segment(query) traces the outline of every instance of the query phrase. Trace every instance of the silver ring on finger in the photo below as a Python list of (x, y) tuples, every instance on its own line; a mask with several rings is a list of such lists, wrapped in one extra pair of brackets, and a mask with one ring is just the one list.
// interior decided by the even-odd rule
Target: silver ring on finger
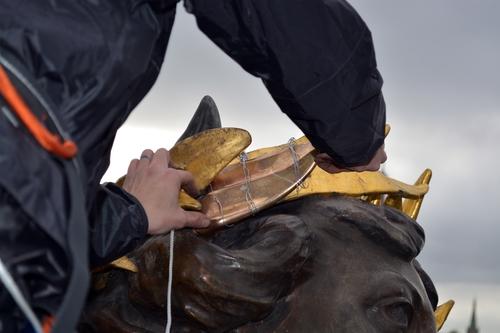
[(151, 157), (147, 155), (144, 154), (140, 156), (140, 160), (145, 159), (149, 160), (150, 161), (151, 161)]

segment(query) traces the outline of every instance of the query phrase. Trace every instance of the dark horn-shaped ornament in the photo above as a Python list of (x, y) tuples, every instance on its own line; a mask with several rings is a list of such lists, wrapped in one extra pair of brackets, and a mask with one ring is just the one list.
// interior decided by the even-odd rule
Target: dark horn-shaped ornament
[(217, 106), (214, 101), (209, 95), (203, 97), (198, 107), (190, 121), (186, 129), (177, 142), (181, 141), (196, 134), (209, 129), (217, 128), (221, 128), (221, 121), (219, 113)]

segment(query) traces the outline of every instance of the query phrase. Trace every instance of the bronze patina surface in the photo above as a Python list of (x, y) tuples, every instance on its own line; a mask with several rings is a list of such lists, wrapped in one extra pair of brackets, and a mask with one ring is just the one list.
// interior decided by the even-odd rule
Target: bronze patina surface
[[(238, 129), (205, 131), (179, 143), (174, 147), (173, 166), (193, 172), (200, 189), (207, 191), (199, 202), (181, 191), (180, 200), (184, 208), (201, 209), (210, 217), (215, 227), (204, 233), (183, 230), (177, 233), (174, 251), (174, 332), (435, 332), (441, 328), (453, 306), (453, 300), (437, 307), (437, 294), (430, 279), (415, 259), (424, 244), (423, 231), (416, 221), (432, 175), (431, 170), (426, 169), (413, 185), (403, 183), (378, 172), (346, 172), (331, 175), (314, 165), (314, 149), (305, 137), (279, 146), (260, 149), (247, 154), (242, 158), (235, 158), (250, 142)], [(116, 261), (94, 275), (94, 288), (80, 326), (82, 332), (164, 332), (169, 238), (157, 235), (129, 255)], [(218, 147), (214, 162), (198, 153), (208, 146)], [(216, 163), (206, 173), (203, 163)], [(230, 227), (225, 226), (245, 218), (244, 222)], [(278, 205), (263, 212), (258, 212), (273, 205)]]
[(214, 179), (207, 194), (201, 201), (203, 207), (202, 211), (207, 214), (212, 223), (212, 229), (238, 221), (276, 203), (299, 185), (315, 166), (314, 159), (311, 153), (314, 149), (309, 142), (304, 143), (290, 142), (290, 144), (267, 149), (265, 152), (262, 150), (243, 156), (239, 163), (233, 163), (222, 170)]
[[(229, 228), (222, 229), (207, 239), (189, 230), (177, 231), (174, 251), (173, 302), (174, 310), (173, 332), (384, 332), (432, 333), (437, 331), (434, 313), (437, 303), (437, 295), (431, 281), (415, 260), (424, 243), (423, 229), (405, 214), (391, 207), (374, 205), (357, 199), (338, 196), (323, 197), (311, 196), (276, 206)], [(166, 291), (168, 277), (169, 237), (165, 235), (152, 238), (128, 257), (139, 268), (137, 273), (113, 268), (95, 275), (96, 281), (106, 273), (105, 281), (90, 296), (80, 328), (80, 332), (164, 332)]]

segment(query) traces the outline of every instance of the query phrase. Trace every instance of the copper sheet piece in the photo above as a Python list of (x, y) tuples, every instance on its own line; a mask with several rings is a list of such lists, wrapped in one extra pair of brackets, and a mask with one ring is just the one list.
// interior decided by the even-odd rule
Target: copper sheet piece
[[(397, 198), (402, 202), (402, 199), (421, 201), (429, 189), (428, 182), (418, 181), (413, 185), (409, 185), (386, 176), (380, 172), (343, 172), (335, 174), (331, 174), (316, 166), (314, 162), (314, 148), (306, 138), (302, 137), (295, 142), (295, 150), (300, 161), (300, 176), (294, 178), (293, 158), (288, 144), (261, 149), (248, 153), (247, 169), (250, 176), (250, 183), (252, 199), (248, 199), (245, 192), (246, 180), (241, 162), (233, 161), (221, 171), (211, 184), (211, 190), (202, 201), (202, 211), (208, 215), (212, 222), (212, 228), (222, 225), (231, 224), (252, 214), (252, 210), (259, 211), (281, 201), (288, 201), (315, 194), (330, 194), (345, 195), (357, 197), (368, 196), (377, 197), (380, 202), (384, 194)], [(291, 183), (292, 179), (301, 179), (302, 186), (296, 187), (299, 182)]]
[(279, 149), (271, 149), (262, 154), (251, 154), (256, 158), (250, 159), (246, 162), (251, 198), (248, 197), (246, 192), (247, 180), (242, 163), (233, 163), (225, 168), (214, 180), (211, 185), (212, 189), (201, 201), (203, 207), (202, 211), (212, 220), (212, 229), (240, 220), (274, 204), (296, 188), (312, 170), (315, 165), (314, 159), (311, 153), (314, 149), (311, 144), (307, 143), (292, 145), (296, 155), (297, 164), (295, 168), (292, 150), (288, 145), (279, 146)]
[[(280, 152), (284, 149), (288, 148), (289, 144), (288, 143), (286, 144), (282, 144), (277, 146), (267, 147), (261, 148), (247, 153), (248, 159), (251, 160), (267, 155), (274, 154)], [(312, 146), (309, 140), (304, 136), (294, 140), (295, 145), (302, 145), (304, 144)], [(229, 165), (237, 164), (241, 163), (240, 162), (239, 158), (236, 158), (230, 162)]]

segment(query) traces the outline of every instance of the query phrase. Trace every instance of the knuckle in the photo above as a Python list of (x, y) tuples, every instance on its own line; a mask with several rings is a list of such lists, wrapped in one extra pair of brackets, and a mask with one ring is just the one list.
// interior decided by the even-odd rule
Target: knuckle
[(161, 152), (162, 153), (168, 153), (168, 150), (164, 148), (159, 148), (157, 151), (157, 153)]
[(181, 179), (178, 173), (177, 174), (177, 170), (169, 168), (163, 168), (160, 172), (159, 170), (160, 176), (163, 181), (171, 183), (180, 184), (181, 180)]
[(151, 173), (160, 173), (165, 169), (161, 164), (157, 163), (150, 163), (148, 166), (148, 171)]
[(188, 181), (190, 181), (194, 179), (194, 177), (192, 173), (188, 171), (179, 171), (181, 176)]
[(176, 169), (171, 168), (165, 168), (164, 172), (164, 176), (166, 177), (173, 178), (178, 178), (179, 176)]

